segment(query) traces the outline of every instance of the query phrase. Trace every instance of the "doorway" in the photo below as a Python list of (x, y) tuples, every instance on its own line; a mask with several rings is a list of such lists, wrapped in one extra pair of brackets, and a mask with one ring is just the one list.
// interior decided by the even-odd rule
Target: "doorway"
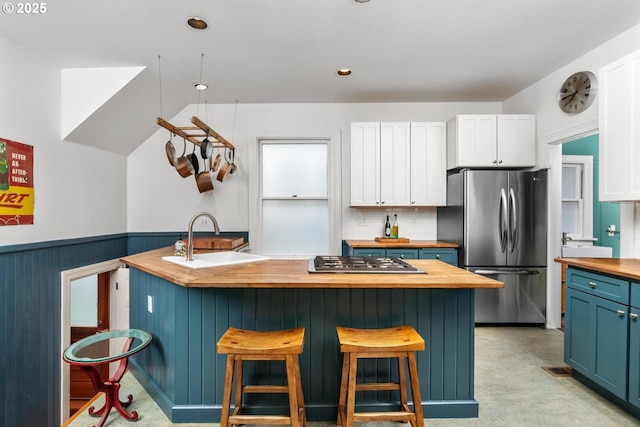
[[(74, 339), (78, 339), (84, 335), (94, 333), (104, 329), (126, 329), (129, 325), (129, 282), (128, 269), (118, 260), (113, 260), (61, 272), (61, 323), (60, 364), (61, 368), (60, 393), (60, 423), (62, 424), (70, 417), (71, 379), (71, 370), (69, 365), (63, 361), (61, 355)], [(86, 304), (96, 307), (95, 314), (89, 314), (92, 318), (91, 325), (83, 325), (72, 328), (71, 314), (72, 310), (72, 285), (74, 281), (84, 292), (89, 288), (95, 288), (95, 296), (91, 291), (87, 294), (80, 296), (81, 300), (96, 301)], [(85, 395), (91, 393), (84, 385), (80, 385), (81, 391)], [(109, 375), (113, 374), (116, 366), (109, 366)], [(97, 392), (93, 391), (90, 397), (94, 397)], [(80, 316), (87, 316), (85, 312)]]

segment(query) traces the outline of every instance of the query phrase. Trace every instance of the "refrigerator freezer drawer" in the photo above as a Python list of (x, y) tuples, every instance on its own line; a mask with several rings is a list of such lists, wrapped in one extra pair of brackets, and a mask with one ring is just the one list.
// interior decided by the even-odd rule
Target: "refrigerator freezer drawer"
[(468, 268), (468, 270), (503, 282), (506, 287), (499, 289), (477, 289), (475, 295), (475, 322), (493, 324), (544, 324), (546, 319), (546, 268)]

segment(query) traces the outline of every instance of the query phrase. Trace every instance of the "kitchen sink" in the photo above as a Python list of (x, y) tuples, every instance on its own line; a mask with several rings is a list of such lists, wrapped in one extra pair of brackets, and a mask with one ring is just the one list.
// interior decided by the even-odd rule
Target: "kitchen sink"
[(187, 261), (185, 257), (181, 256), (166, 256), (162, 257), (163, 260), (177, 264), (186, 267), (194, 269), (199, 269), (217, 267), (239, 264), (249, 263), (262, 261), (270, 259), (269, 257), (241, 252), (233, 251), (223, 251), (221, 252), (214, 252), (198, 254), (193, 254), (193, 261)]
[(570, 258), (612, 258), (612, 248), (610, 247), (587, 245), (583, 246), (561, 246), (561, 257)]

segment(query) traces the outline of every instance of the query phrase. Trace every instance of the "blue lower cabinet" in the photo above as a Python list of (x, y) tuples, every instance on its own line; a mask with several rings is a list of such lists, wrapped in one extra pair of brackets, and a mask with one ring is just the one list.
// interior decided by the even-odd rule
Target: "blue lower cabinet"
[[(637, 307), (630, 307), (629, 315), (630, 319), (629, 326), (629, 394), (628, 401), (633, 405), (640, 409), (640, 317), (640, 305)], [(638, 289), (640, 294), (640, 285), (636, 285)]]
[(353, 249), (353, 256), (366, 256), (385, 257), (386, 253), (385, 249), (373, 248), (356, 248), (358, 249)]
[(458, 265), (457, 258), (457, 249), (443, 249), (437, 248), (433, 249), (429, 248), (430, 249), (420, 249), (419, 254), (419, 259), (437, 259), (442, 261), (456, 266)]
[[(632, 305), (640, 296), (640, 285), (624, 279), (568, 267), (566, 275), (565, 336), (564, 347), (565, 361), (575, 371), (622, 400), (640, 409), (640, 318), (640, 310)], [(601, 297), (605, 294), (608, 298)]]
[(403, 248), (386, 249), (380, 248), (354, 248), (349, 252), (354, 256), (375, 256), (379, 257), (390, 256), (396, 257), (402, 259), (437, 259), (455, 266), (458, 266), (458, 255), (456, 249), (448, 248), (419, 248), (421, 249)]
[(396, 257), (402, 259), (418, 259), (419, 257), (418, 253), (418, 249), (386, 249), (386, 255)]

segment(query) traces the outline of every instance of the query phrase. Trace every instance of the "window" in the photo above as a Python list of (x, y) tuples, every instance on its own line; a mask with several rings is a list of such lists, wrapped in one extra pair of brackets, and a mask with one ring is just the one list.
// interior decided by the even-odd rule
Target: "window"
[(321, 254), (341, 254), (340, 209), (340, 158), (339, 135), (305, 131), (305, 135), (290, 137), (256, 137), (254, 146), (250, 148), (250, 163), (257, 165), (254, 173), (249, 175), (249, 238), (252, 251), (275, 258), (307, 258)]
[(573, 239), (579, 240), (584, 239), (589, 240), (593, 238), (593, 156), (563, 156), (562, 181), (562, 232), (566, 232)]

